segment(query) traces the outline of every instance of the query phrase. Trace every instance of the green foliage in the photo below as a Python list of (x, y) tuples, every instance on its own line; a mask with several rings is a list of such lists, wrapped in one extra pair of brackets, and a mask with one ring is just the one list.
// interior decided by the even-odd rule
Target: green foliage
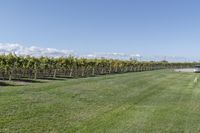
[(0, 78), (6, 79), (19, 78), (17, 79), (24, 78), (45, 78), (50, 77), (54, 78), (59, 77), (86, 77), (104, 74), (122, 73), (129, 72), (153, 70), (168, 68), (175, 68), (190, 67), (195, 65), (198, 63), (170, 63), (165, 61), (157, 62), (144, 62), (133, 60), (129, 60), (127, 61), (123, 60), (103, 59), (105, 58), (100, 59), (96, 59), (76, 58), (71, 56), (67, 57), (54, 58), (42, 57), (38, 58), (29, 56), (18, 56), (11, 54), (7, 55), (0, 55)]

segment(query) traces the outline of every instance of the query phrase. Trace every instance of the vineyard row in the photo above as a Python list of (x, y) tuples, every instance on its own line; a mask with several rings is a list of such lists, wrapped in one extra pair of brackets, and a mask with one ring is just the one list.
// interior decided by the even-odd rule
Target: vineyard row
[(94, 76), (99, 75), (119, 73), (133, 72), (148, 71), (161, 69), (184, 68), (192, 67), (197, 64), (196, 62), (192, 63), (170, 63), (165, 61), (157, 62), (148, 62), (132, 60), (126, 61), (122, 60), (104, 59), (90, 59), (70, 57), (51, 58), (47, 57), (39, 57), (39, 58), (28, 56), (18, 56), (11, 54), (7, 55), (0, 55), (0, 79), (4, 80), (21, 79), (41, 79), (46, 78), (44, 79), (53, 78), (74, 78)]

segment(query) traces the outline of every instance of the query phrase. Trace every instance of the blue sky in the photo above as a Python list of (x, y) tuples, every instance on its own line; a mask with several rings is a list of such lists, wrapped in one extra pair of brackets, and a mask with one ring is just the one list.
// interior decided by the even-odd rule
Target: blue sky
[(0, 43), (17, 43), (22, 44), (27, 47), (33, 45), (40, 47), (48, 47), (60, 49), (69, 49), (81, 53), (104, 52), (118, 52), (130, 54), (140, 54), (146, 56), (162, 55), (171, 56), (175, 56), (194, 57), (199, 56), (200, 44), (200, 0), (47, 0), (0, 0)]

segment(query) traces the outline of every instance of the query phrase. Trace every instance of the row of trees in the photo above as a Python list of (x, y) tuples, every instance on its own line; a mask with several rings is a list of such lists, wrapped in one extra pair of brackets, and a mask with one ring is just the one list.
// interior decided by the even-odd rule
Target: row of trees
[(0, 55), (0, 78), (4, 80), (9, 79), (7, 80), (17, 79), (30, 78), (28, 79), (49, 78), (66, 78), (68, 77), (73, 78), (93, 76), (107, 74), (119, 73), (132, 72), (145, 71), (161, 69), (170, 68), (174, 68), (191, 67), (197, 64), (198, 63), (169, 63), (165, 61), (159, 62), (140, 62), (135, 60), (123, 61), (125, 60), (102, 59), (96, 59), (76, 58), (71, 56), (69, 57), (52, 58), (46, 57), (42, 57), (38, 58), (29, 56), (18, 56), (11, 54), (7, 55)]

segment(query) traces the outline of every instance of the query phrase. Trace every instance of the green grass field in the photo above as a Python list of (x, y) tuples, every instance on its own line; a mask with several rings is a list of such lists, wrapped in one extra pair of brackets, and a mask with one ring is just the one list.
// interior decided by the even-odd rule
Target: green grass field
[(173, 133), (185, 132), (190, 133), (200, 132), (200, 83), (194, 79), (200, 77), (200, 74), (188, 73), (178, 73), (167, 70), (162, 70), (160, 71), (156, 71), (122, 74), (96, 77), (80, 79), (70, 79), (53, 81), (42, 83), (33, 83), (16, 86), (0, 86), (0, 132), (24, 132), (28, 133), (32, 132), (39, 133), (50, 132), (54, 133), (67, 132), (77, 132), (82, 133), (87, 132), (92, 133), (97, 132), (101, 133), (105, 132), (110, 133), (114, 133), (118, 132), (122, 133), (129, 132), (131, 133), (136, 132), (156, 133), (167, 132)]

